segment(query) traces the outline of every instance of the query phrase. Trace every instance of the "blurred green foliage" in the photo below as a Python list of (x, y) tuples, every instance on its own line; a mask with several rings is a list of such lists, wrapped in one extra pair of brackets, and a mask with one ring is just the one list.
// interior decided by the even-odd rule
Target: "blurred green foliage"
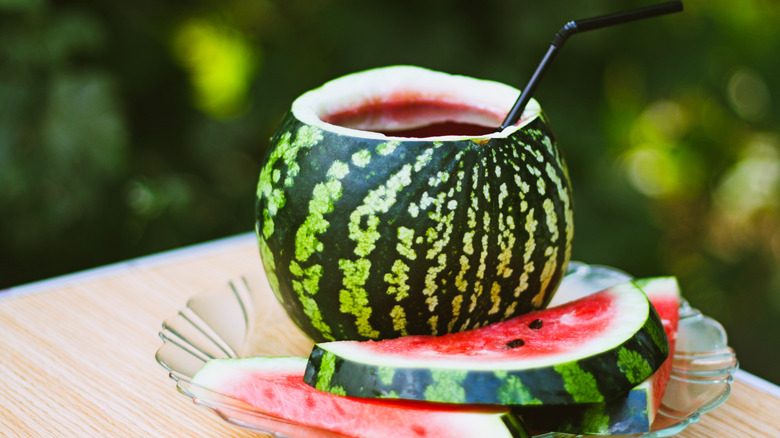
[[(649, 4), (638, 0), (481, 1), (233, 0), (224, 1), (115, 3), (108, 1), (1, 0), (0, 13), (0, 288), (252, 230), (255, 181), (269, 136), (296, 96), (337, 76), (376, 66), (410, 64), (524, 86), (556, 31), (567, 21)], [(780, 81), (779, 3), (771, 0), (686, 0), (686, 12), (572, 37), (535, 94), (554, 124), (569, 165), (575, 191), (575, 259), (616, 266), (638, 276), (676, 274), (690, 303), (723, 323), (745, 369), (780, 383), (780, 221)]]

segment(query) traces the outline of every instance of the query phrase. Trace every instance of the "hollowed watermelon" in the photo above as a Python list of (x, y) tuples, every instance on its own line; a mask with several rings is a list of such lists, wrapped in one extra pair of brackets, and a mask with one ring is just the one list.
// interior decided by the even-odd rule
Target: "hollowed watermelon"
[(669, 347), (662, 323), (646, 296), (634, 283), (628, 282), (560, 306), (530, 313), (477, 329), (440, 336), (411, 336), (380, 341), (341, 341), (316, 344), (311, 354), (304, 381), (319, 389), (349, 396), (408, 399), (455, 403), (487, 403), (525, 405), (599, 403), (623, 396), (633, 387), (652, 375), (667, 358)]
[(646, 294), (661, 318), (670, 346), (670, 356), (652, 376), (630, 390), (628, 394), (608, 402), (583, 405), (526, 407), (514, 409), (519, 413), (530, 428), (576, 434), (618, 435), (644, 433), (649, 431), (662, 400), (665, 389), (670, 377), (679, 317), (679, 287), (674, 277), (660, 277), (634, 281)]
[(444, 334), (483, 326), (546, 306), (567, 267), (573, 233), (571, 190), (566, 168), (551, 128), (537, 102), (531, 100), (519, 123), (494, 133), (520, 92), (506, 85), (407, 66), (396, 66), (371, 70), (339, 78), (299, 97), (271, 140), (258, 180), (256, 226), (260, 253), (272, 289), (292, 319), (312, 340), (379, 339), (418, 334)]
[(352, 437), (376, 438), (381, 437), (414, 438), (428, 437), (467, 438), (482, 436), (494, 438), (527, 437), (523, 424), (508, 409), (499, 407), (436, 404), (421, 402), (367, 400), (338, 396), (316, 390), (302, 382), (302, 378), (306, 364), (306, 358), (262, 358), (217, 359), (207, 362), (194, 378), (192, 383), (247, 403), (266, 413), (292, 422), (339, 433)]

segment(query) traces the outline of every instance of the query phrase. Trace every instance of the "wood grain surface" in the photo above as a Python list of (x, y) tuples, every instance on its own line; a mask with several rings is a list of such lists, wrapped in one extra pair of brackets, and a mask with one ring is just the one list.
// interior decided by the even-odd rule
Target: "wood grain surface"
[[(162, 321), (176, 314), (192, 295), (221, 287), (229, 279), (245, 273), (257, 272), (261, 267), (254, 239), (250, 235), (177, 251), (0, 292), (0, 437), (251, 437), (262, 436), (225, 423), (210, 412), (193, 404), (191, 400), (177, 392), (167, 373), (155, 360), (155, 353), (162, 343), (158, 335)], [(678, 436), (691, 438), (732, 437), (780, 437), (780, 398), (737, 380), (730, 398), (724, 405), (705, 415)], [(286, 352), (306, 349), (300, 345), (291, 345), (287, 337), (266, 340), (261, 350)], [(269, 322), (280, 316), (269, 309)], [(275, 302), (269, 292), (269, 307)]]

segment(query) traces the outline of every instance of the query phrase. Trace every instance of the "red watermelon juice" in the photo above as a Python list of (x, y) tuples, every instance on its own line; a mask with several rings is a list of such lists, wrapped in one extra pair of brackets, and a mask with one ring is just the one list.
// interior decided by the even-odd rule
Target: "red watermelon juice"
[(387, 100), (379, 102), (369, 102), (328, 115), (323, 119), (328, 123), (348, 128), (372, 131), (395, 137), (420, 138), (440, 136), (482, 136), (492, 133), (501, 122), (503, 115), (485, 108), (480, 108), (446, 100), (420, 99), (412, 95), (406, 96), (392, 96)]

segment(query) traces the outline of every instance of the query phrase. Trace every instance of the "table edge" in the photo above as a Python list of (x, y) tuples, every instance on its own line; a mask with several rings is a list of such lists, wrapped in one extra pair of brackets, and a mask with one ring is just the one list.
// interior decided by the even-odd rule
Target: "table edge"
[(780, 399), (780, 386), (744, 370), (738, 369), (734, 375), (734, 380), (738, 381), (752, 387), (760, 390), (779, 399)]
[(0, 290), (0, 302), (6, 299), (35, 294), (89, 280), (97, 279), (134, 269), (151, 267), (197, 257), (203, 254), (230, 250), (237, 247), (255, 243), (255, 232), (247, 232), (239, 234), (169, 250), (123, 261), (71, 273)]

